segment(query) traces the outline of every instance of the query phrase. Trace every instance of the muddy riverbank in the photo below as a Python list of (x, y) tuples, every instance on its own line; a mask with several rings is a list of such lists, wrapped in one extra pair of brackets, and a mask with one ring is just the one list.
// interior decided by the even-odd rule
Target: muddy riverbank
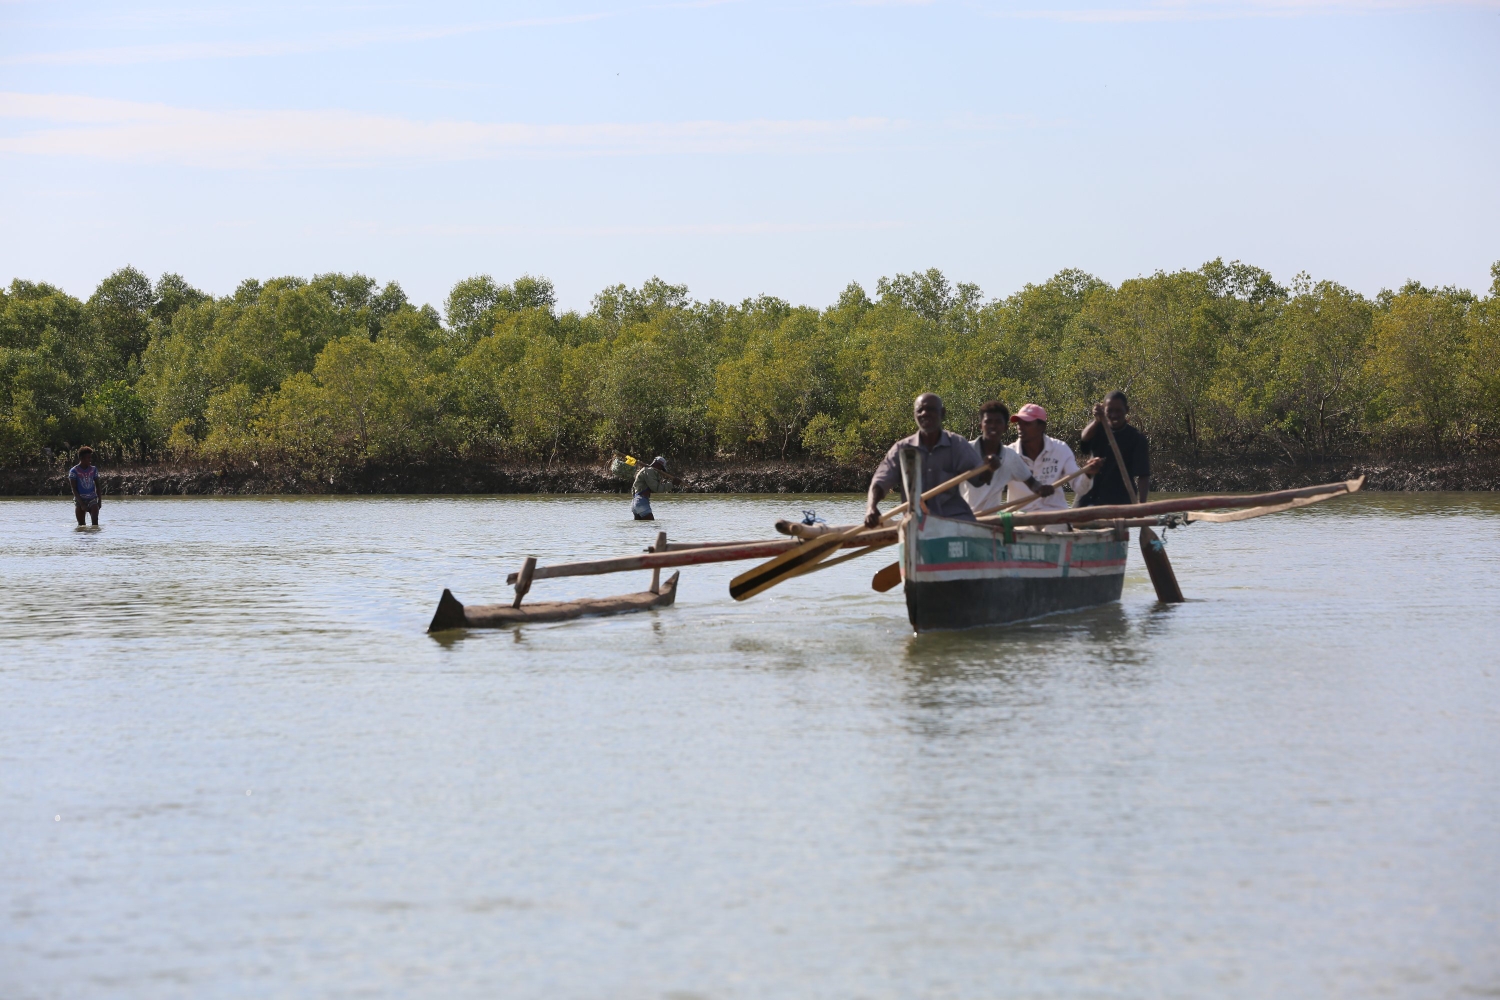
[[(527, 467), (494, 463), (470, 463), (441, 466), (427, 465), (369, 469), (327, 477), (294, 471), (165, 464), (103, 466), (101, 480), (106, 495), (169, 496), (173, 495), (446, 494), (531, 494), (626, 493), (629, 485), (611, 476), (603, 463)], [(1152, 489), (1161, 491), (1236, 492), (1282, 489), (1366, 475), (1368, 489), (1394, 491), (1492, 491), (1500, 489), (1500, 455), (1433, 459), (1356, 458), (1304, 465), (1263, 462), (1158, 463)], [(684, 493), (816, 493), (863, 492), (868, 482), (869, 468), (809, 463), (738, 463), (690, 468), (682, 472)], [(60, 467), (0, 470), (0, 496), (68, 495), (64, 468)]]

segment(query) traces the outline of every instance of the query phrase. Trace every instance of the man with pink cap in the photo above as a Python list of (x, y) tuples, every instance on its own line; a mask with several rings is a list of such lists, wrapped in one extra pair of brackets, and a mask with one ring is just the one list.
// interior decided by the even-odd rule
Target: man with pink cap
[[(1008, 447), (1016, 452), (1030, 472), (1032, 481), (1049, 484), (1080, 470), (1074, 454), (1065, 443), (1046, 434), (1048, 415), (1044, 408), (1034, 403), (1026, 403), (1010, 419), (1019, 427), (1019, 438)], [(1064, 510), (1068, 506), (1061, 488), (1042, 496), (1027, 483), (1014, 479), (1007, 485), (1007, 502), (1035, 496), (1033, 501), (1020, 509), (1026, 511)], [(1097, 471), (1100, 461), (1096, 457), (1083, 467), (1084, 474), (1067, 484), (1079, 497), (1092, 488), (1092, 479), (1089, 474)], [(1068, 530), (1062, 524), (1048, 529)]]
[(1052, 494), (1052, 488), (1045, 483), (1037, 482), (1020, 456), (1006, 446), (1011, 417), (1009, 407), (997, 400), (990, 400), (980, 406), (981, 436), (969, 442), (985, 460), (995, 459), (996, 470), (988, 482), (976, 486), (976, 479), (960, 485), (960, 493), (974, 512), (989, 511), (1003, 504), (1005, 486), (1013, 480), (1024, 482), (1031, 492), (1047, 495)]

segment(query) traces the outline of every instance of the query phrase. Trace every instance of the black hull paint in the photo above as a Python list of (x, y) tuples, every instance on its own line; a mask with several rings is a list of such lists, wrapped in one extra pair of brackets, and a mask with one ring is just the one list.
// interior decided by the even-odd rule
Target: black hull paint
[(957, 629), (1014, 622), (1056, 612), (1097, 606), (1119, 600), (1123, 587), (1124, 574), (1109, 574), (1104, 576), (1048, 578), (1019, 578), (1015, 577), (928, 582), (906, 581), (905, 592), (910, 621), (917, 632), (939, 629)]

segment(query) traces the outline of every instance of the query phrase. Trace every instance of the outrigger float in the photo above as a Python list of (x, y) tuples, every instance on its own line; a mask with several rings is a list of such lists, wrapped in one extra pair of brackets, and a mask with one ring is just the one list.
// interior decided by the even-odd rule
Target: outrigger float
[[(510, 626), (670, 607), (675, 602), (679, 572), (662, 582), (662, 569), (738, 560), (769, 560), (735, 577), (729, 589), (734, 600), (745, 600), (781, 582), (890, 546), (899, 546), (899, 561), (876, 573), (871, 586), (882, 592), (902, 582), (910, 622), (916, 632), (1008, 623), (1118, 601), (1122, 592), (1130, 528), (1139, 528), (1142, 552), (1161, 602), (1184, 600), (1154, 528), (1172, 529), (1199, 521), (1232, 522), (1302, 507), (1360, 491), (1365, 477), (1300, 489), (1239, 496), (1204, 496), (1136, 504), (1013, 513), (1004, 509), (970, 522), (930, 515), (924, 502), (986, 470), (982, 466), (923, 493), (915, 511), (905, 502), (883, 516), (881, 527), (810, 525), (780, 520), (775, 526), (787, 539), (689, 544), (668, 542), (664, 531), (644, 554), (540, 567), (532, 556), (505, 581), (516, 586), (512, 603), (467, 607), (445, 589), (428, 631)], [(639, 593), (571, 601), (522, 604), (535, 580), (640, 570), (652, 571), (651, 588)], [(922, 479), (922, 455), (916, 448), (900, 455), (906, 497)], [(898, 525), (885, 526), (885, 522), (904, 515)]]

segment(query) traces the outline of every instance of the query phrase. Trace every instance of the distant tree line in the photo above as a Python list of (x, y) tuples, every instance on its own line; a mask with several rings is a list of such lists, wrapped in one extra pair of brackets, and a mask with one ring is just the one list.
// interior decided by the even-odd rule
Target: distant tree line
[(856, 283), (822, 311), (765, 295), (735, 304), (691, 300), (686, 287), (658, 280), (601, 290), (587, 313), (557, 311), (551, 282), (526, 275), (506, 285), (480, 275), (455, 284), (442, 311), (412, 304), (399, 286), (354, 274), (248, 281), (219, 299), (168, 273), (154, 283), (130, 266), (113, 273), (83, 302), (47, 284), (16, 280), (0, 296), (0, 464), (30, 465), (88, 442), (112, 461), (169, 459), (298, 469), (330, 475), (372, 464), (440, 462), (463, 458), (533, 462), (602, 457), (615, 450), (682, 458), (867, 460), (911, 429), (910, 400), (933, 389), (947, 400), (952, 428), (970, 430), (983, 400), (1038, 401), (1052, 412), (1054, 434), (1073, 437), (1105, 390), (1124, 387), (1159, 454), (1186, 460), (1277, 456), (1290, 461), (1349, 453), (1435, 453), (1494, 449), (1500, 441), (1500, 262), (1486, 298), (1455, 287), (1429, 288), (1414, 282), (1370, 299), (1339, 284), (1300, 275), (1285, 287), (1256, 267), (1216, 260), (1201, 267), (1110, 284), (1073, 269), (994, 301), (934, 270), (879, 279), (873, 299)]

